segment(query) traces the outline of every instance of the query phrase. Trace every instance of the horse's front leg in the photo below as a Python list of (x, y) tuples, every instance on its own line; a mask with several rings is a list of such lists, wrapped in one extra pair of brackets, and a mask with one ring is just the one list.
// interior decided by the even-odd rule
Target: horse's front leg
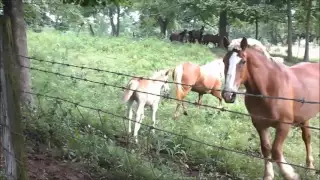
[(300, 179), (299, 175), (295, 172), (292, 166), (288, 164), (285, 163), (287, 163), (284, 157), (283, 152), (283, 145), (284, 141), (288, 134), (290, 130), (291, 126), (290, 124), (286, 124), (279, 122), (278, 126), (276, 129), (275, 139), (273, 143), (272, 150), (272, 159), (277, 162), (277, 166), (278, 165), (281, 172), (285, 178), (287, 180), (298, 180)]
[(310, 168), (314, 169), (314, 165), (313, 163), (314, 159), (312, 155), (311, 138), (310, 129), (306, 126), (309, 126), (309, 121), (305, 121), (307, 122), (303, 123), (303, 127), (301, 127), (302, 133), (302, 138), (305, 144), (306, 152), (306, 164), (308, 168)]
[(198, 97), (198, 101), (194, 104), (196, 104), (199, 109), (202, 103), (202, 100), (203, 94), (200, 94), (199, 92)]
[(271, 146), (269, 134), (268, 128), (264, 128), (256, 127), (256, 129), (259, 135), (260, 139), (261, 150), (264, 157), (265, 158), (264, 163), (264, 173), (263, 180), (273, 180), (274, 178), (274, 174), (273, 165), (271, 161), (267, 159), (271, 159)]

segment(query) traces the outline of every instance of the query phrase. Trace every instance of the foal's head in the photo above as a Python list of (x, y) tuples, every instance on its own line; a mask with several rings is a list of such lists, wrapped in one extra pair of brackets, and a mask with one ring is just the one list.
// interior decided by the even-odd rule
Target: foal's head
[(227, 50), (228, 48), (228, 53), (224, 56), (223, 60), (224, 64), (225, 84), (224, 88), (222, 92), (222, 96), (226, 103), (234, 103), (236, 98), (236, 94), (241, 84), (245, 83), (246, 82), (248, 77), (247, 66), (247, 59), (245, 51), (248, 46), (248, 42), (246, 38), (243, 38), (240, 43), (240, 47), (235, 46), (233, 47), (229, 46), (230, 44), (229, 40), (225, 37), (224, 38), (224, 45)]
[(157, 70), (156, 73), (155, 71), (151, 77), (151, 79), (160, 80), (158, 81), (153, 81), (160, 84), (161, 84), (161, 90), (165, 93), (163, 94), (168, 95), (170, 90), (169, 83), (167, 83), (167, 82), (169, 78), (169, 74), (171, 70)]

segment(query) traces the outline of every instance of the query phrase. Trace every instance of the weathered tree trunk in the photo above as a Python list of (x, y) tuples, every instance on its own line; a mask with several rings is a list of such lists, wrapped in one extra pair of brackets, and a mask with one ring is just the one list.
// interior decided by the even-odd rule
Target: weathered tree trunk
[(255, 21), (255, 30), (256, 28), (255, 38), (258, 39), (259, 31), (259, 18), (256, 12)]
[(91, 34), (93, 37), (95, 34), (93, 28), (91, 24), (89, 24), (90, 35)]
[(108, 10), (108, 14), (111, 26), (111, 35), (114, 36), (116, 35), (116, 27), (114, 21), (114, 9), (111, 7), (109, 7)]
[(116, 6), (117, 12), (117, 23), (116, 32), (116, 36), (119, 36), (120, 32), (120, 6), (117, 2)]
[(306, 22), (306, 29), (305, 46), (305, 50), (303, 62), (304, 61), (306, 62), (309, 61), (309, 32), (311, 28), (311, 22), (310, 24), (311, 16), (311, 12), (312, 0), (308, 0), (307, 8), (306, 11), (307, 9)]
[(169, 22), (169, 19), (168, 18), (164, 18), (164, 20), (162, 17), (158, 17), (158, 21), (160, 28), (161, 36), (162, 34), (165, 38), (166, 37), (166, 33)]
[(223, 43), (223, 39), (224, 35), (226, 37), (228, 37), (227, 32), (227, 11), (224, 10), (220, 12), (219, 21), (219, 34), (220, 38), (219, 47), (222, 48), (224, 47)]
[[(25, 27), (23, 3), (22, 0), (14, 0), (6, 1), (8, 0), (3, 0), (4, 10), (4, 14), (8, 15), (11, 21), (13, 41), (13, 45), (15, 56), (17, 66), (15, 67), (20, 71), (19, 76), (19, 87), (24, 91), (31, 92), (31, 88), (30, 73), (29, 69), (21, 67), (22, 66), (30, 67), (30, 61), (28, 58), (27, 40), (26, 35), (26, 27)], [(21, 105), (30, 105), (34, 102), (31, 94), (21, 93), (19, 99)]]
[(17, 4), (17, 0), (12, 1), (5, 1), (4, 3), (8, 2), (8, 4), (4, 4), (4, 16), (1, 25), (1, 31), (0, 33), (2, 37), (0, 37), (1, 42), (0, 61), (0, 97), (0, 118), (2, 126), (1, 135), (1, 148), (5, 148), (4, 154), (5, 162), (5, 173), (9, 176), (5, 179), (12, 180), (24, 180), (28, 179), (25, 163), (24, 146), (24, 141), (22, 125), (21, 108), (21, 103), (26, 103), (25, 98), (30, 101), (29, 97), (23, 97), (21, 90), (21, 85), (26, 85), (20, 81), (26, 71), (22, 71), (20, 65), (25, 65), (25, 63), (22, 64), (20, 58), (22, 56), (17, 56), (17, 52), (22, 52), (16, 49), (20, 47), (14, 43), (20, 42), (21, 41), (14, 38), (14, 32), (17, 38), (17, 32), (12, 27), (19, 28), (19, 26), (13, 26), (12, 22), (20, 24), (11, 19), (15, 13), (7, 13), (11, 11), (16, 11), (18, 3), (19, 4), (23, 2), (20, 0)]
[(288, 33), (287, 40), (288, 48), (287, 55), (289, 60), (292, 60), (292, 21), (291, 6), (291, 0), (287, 0), (287, 10), (288, 26)]

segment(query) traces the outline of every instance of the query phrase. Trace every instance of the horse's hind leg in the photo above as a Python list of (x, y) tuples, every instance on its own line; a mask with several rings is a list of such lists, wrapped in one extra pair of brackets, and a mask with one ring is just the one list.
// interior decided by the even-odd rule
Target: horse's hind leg
[(302, 138), (305, 144), (306, 150), (306, 164), (308, 168), (310, 168), (314, 169), (314, 165), (313, 163), (314, 159), (312, 155), (311, 138), (310, 129), (306, 126), (309, 126), (309, 121), (305, 121), (307, 122), (303, 123), (303, 127), (301, 127), (302, 133)]
[(284, 141), (288, 134), (290, 130), (291, 126), (290, 124), (286, 124), (279, 122), (279, 124), (277, 128), (276, 129), (275, 139), (273, 143), (272, 150), (272, 159), (277, 162), (277, 164), (279, 167), (281, 172), (285, 178), (285, 179), (290, 180), (300, 180), (299, 176), (294, 170), (292, 166), (288, 164), (285, 163), (287, 163), (284, 157), (283, 152), (283, 145)]
[(133, 105), (133, 101), (129, 100), (127, 105), (128, 111), (128, 120), (129, 118), (128, 123), (128, 133), (131, 133), (131, 127), (133, 114), (132, 105)]
[[(152, 114), (153, 128), (155, 128), (156, 124), (156, 114), (158, 107), (158, 103), (154, 103), (152, 106)], [(155, 134), (155, 129), (152, 129), (153, 134)]]
[(141, 102), (138, 103), (138, 108), (136, 114), (136, 118), (134, 130), (134, 134), (133, 135), (136, 142), (137, 144), (138, 142), (138, 132), (140, 128), (142, 121), (144, 117), (144, 109), (145, 103)]
[(267, 128), (260, 128), (256, 127), (256, 129), (258, 132), (260, 139), (261, 150), (264, 158), (265, 158), (264, 163), (265, 164), (264, 171), (264, 175), (263, 180), (273, 180), (274, 178), (274, 173), (272, 161), (271, 163), (270, 160), (267, 160), (271, 158), (271, 147), (269, 133)]

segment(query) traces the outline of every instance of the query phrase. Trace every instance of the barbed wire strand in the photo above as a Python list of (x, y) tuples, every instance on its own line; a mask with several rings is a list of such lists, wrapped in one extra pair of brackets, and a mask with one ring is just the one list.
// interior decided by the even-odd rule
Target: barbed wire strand
[[(194, 105), (195, 103), (190, 101), (182, 100), (168, 96), (165, 96), (153, 93), (137, 90), (126, 87), (116, 85), (108, 84), (110, 83), (96, 81), (90, 80), (86, 78), (81, 78), (73, 76), (63, 74), (56, 72), (49, 71), (41, 69), (30, 67), (25, 66), (23, 65), (19, 65), (22, 67), (42, 72), (56, 75), (73, 79), (92, 83), (97, 84), (104, 86), (106, 86), (118, 88), (123, 90), (127, 89), (128, 90), (132, 90), (132, 91), (141, 93), (148, 94), (165, 98), (165, 99), (169, 99), (177, 101), (183, 103), (193, 104)], [(210, 108), (222, 111), (241, 115), (249, 117), (253, 117), (263, 119), (270, 120), (274, 120), (276, 119), (266, 118), (267, 117), (251, 114), (249, 114), (232, 110), (225, 109), (224, 107), (222, 108), (208, 105), (202, 104), (196, 104), (203, 107), (205, 107)], [(290, 122), (282, 121), (277, 121), (280, 123), (289, 124), (294, 126), (303, 127), (310, 128), (308, 129), (320, 130), (320, 128), (319, 127), (307, 126), (300, 124)]]
[[(133, 78), (137, 78), (146, 80), (150, 80), (154, 81), (163, 82), (167, 83), (180, 85), (192, 87), (203, 87), (201, 86), (197, 86), (183, 83), (179, 83), (171, 81), (167, 81), (154, 79), (146, 77), (132, 75), (124, 73), (118, 72), (102, 69), (89, 67), (85, 66), (81, 66), (73, 64), (71, 64), (60, 62), (45, 60), (32, 57), (22, 56), (24, 55), (18, 55), (20, 56), (24, 58), (25, 58), (41, 62), (44, 62), (59, 65), (78, 68), (82, 70), (85, 69), (91, 70), (99, 72), (104, 72), (121, 76), (125, 76)], [(289, 98), (272, 96), (262, 95), (253, 94), (247, 93), (230, 91), (224, 90), (225, 92), (231, 92), (237, 94), (262, 98), (278, 99), (285, 100), (289, 100), (303, 103), (312, 104), (320, 104), (320, 102), (316, 101), (307, 101), (303, 99)], [(220, 89), (211, 88), (207, 88), (207, 90), (220, 91), (224, 91)]]
[(106, 114), (119, 118), (123, 118), (127, 120), (127, 121), (131, 121), (139, 124), (154, 130), (170, 134), (178, 137), (182, 137), (185, 139), (210, 147), (217, 149), (247, 156), (259, 159), (266, 160), (283, 164), (287, 164), (296, 167), (301, 168), (307, 170), (319, 172), (320, 170), (320, 169), (314, 169), (295, 164), (284, 162), (275, 161), (269, 158), (265, 158), (260, 156), (253, 155), (246, 152), (225, 147), (211, 144), (192, 138), (189, 137), (185, 135), (180, 134), (173, 132), (148, 125), (128, 118), (124, 116), (118, 115), (111, 112), (105, 110), (92, 107), (74, 102), (70, 100), (59, 97), (48, 95), (37, 93), (23, 91), (23, 93), (44, 97), (57, 100), (57, 101), (61, 101), (69, 103), (75, 106), (76, 107), (81, 107), (87, 109), (89, 109), (95, 111), (99, 111)]

